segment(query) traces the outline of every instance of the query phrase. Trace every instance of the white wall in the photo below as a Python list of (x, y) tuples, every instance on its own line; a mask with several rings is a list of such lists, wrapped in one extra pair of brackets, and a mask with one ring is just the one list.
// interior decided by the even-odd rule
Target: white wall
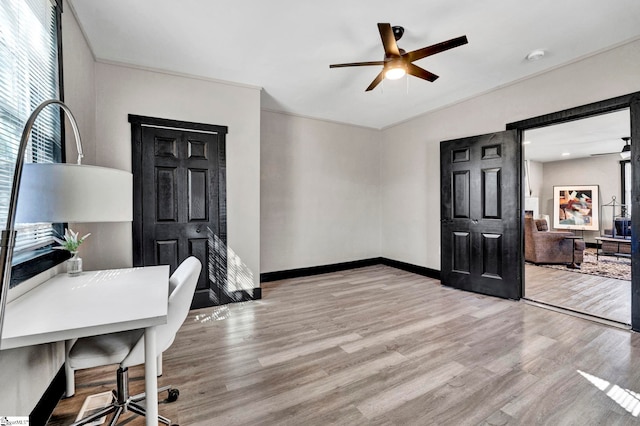
[[(33, 409), (64, 362), (64, 343), (55, 343), (14, 349), (0, 352), (0, 391), (0, 415), (14, 415), (27, 416)], [(93, 57), (87, 44), (67, 3), (65, 1), (62, 18), (63, 37), (65, 101), (73, 112), (84, 140), (85, 164), (95, 164), (95, 100), (93, 62)], [(60, 269), (53, 268), (27, 281), (9, 292), (9, 299), (17, 298), (18, 292), (44, 281)], [(76, 146), (70, 126), (67, 122), (67, 130), (66, 152), (68, 161), (76, 162)]]
[[(599, 205), (605, 204), (611, 201), (613, 195), (619, 204), (621, 199), (620, 157), (617, 155), (591, 157), (572, 160), (549, 162), (543, 164), (543, 174), (544, 178), (543, 189), (540, 198), (540, 214), (549, 214), (551, 227), (553, 227), (555, 213), (553, 205), (553, 186), (582, 185), (599, 185)], [(612, 209), (598, 209), (601, 215), (600, 222), (603, 228), (610, 229), (612, 225)], [(604, 232), (602, 228), (598, 231), (584, 231), (585, 241), (595, 242), (594, 238)]]
[[(131, 171), (131, 134), (128, 114), (229, 126), (229, 132), (226, 139), (227, 205), (227, 218), (228, 244), (253, 273), (254, 287), (259, 287), (260, 259), (260, 88), (228, 84), (98, 62), (96, 68), (96, 160), (98, 165)], [(100, 226), (91, 238), (101, 244), (97, 267), (128, 266), (132, 264), (131, 224), (111, 224)]]
[[(134, 114), (230, 126), (227, 138), (227, 185), (228, 243), (254, 274), (254, 286), (259, 288), (260, 253), (260, 89), (220, 83), (105, 64), (96, 64), (69, 6), (65, 3), (62, 26), (63, 30), (65, 98), (78, 122), (85, 152), (84, 164), (92, 164), (131, 170), (131, 138), (127, 114)], [(29, 415), (64, 362), (63, 345), (59, 343), (4, 351), (0, 353), (0, 401), (0, 415)], [(117, 268), (130, 266), (132, 262), (131, 224), (71, 224), (72, 229), (93, 234), (81, 248), (85, 269)], [(67, 161), (75, 163), (76, 155), (75, 141), (69, 130), (67, 137)], [(46, 280), (46, 274), (32, 279), (38, 282)]]
[[(89, 165), (97, 165), (96, 156), (96, 131), (95, 78), (94, 57), (77, 23), (69, 5), (65, 1), (62, 26), (63, 45), (64, 101), (71, 109), (78, 124), (81, 137), (84, 157), (81, 163)], [(89, 270), (99, 269), (101, 253), (99, 239), (94, 236), (86, 240), (81, 247), (80, 254), (84, 261), (83, 263), (84, 269)], [(66, 126), (66, 162), (74, 164), (77, 160), (77, 153), (76, 142), (68, 120)], [(83, 236), (91, 231), (94, 235), (97, 230), (96, 225), (70, 223), (69, 227)]]
[[(0, 401), (0, 412), (2, 416), (28, 416), (34, 408), (64, 363), (64, 342), (31, 346), (0, 351)], [(27, 290), (36, 286), (62, 271), (61, 266), (44, 272), (22, 283), (16, 288), (9, 290), (8, 301), (11, 301)]]
[(280, 271), (378, 257), (380, 252), (379, 179), (380, 131), (272, 112), (262, 111), (261, 127), (262, 184), (261, 189), (261, 272)]
[[(528, 165), (529, 181), (531, 193), (530, 197), (540, 197), (541, 195), (544, 183), (543, 182), (543, 163), (537, 161), (533, 161), (529, 160)], [(527, 187), (526, 183), (523, 183), (523, 191), (525, 191), (525, 197), (530, 196), (527, 192)]]
[(384, 130), (381, 151), (381, 190), (382, 256), (440, 270), (440, 201), (439, 146), (441, 141), (505, 130), (506, 123), (513, 122), (622, 95), (640, 90), (638, 71), (640, 67), (640, 40), (606, 52), (490, 92)]

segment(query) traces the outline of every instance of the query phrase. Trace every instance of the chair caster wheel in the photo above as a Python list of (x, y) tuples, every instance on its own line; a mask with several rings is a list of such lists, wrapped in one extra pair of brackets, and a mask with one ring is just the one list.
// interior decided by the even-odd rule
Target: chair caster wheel
[(168, 394), (167, 401), (169, 402), (173, 402), (177, 400), (179, 395), (179, 390), (174, 388), (168, 389)]

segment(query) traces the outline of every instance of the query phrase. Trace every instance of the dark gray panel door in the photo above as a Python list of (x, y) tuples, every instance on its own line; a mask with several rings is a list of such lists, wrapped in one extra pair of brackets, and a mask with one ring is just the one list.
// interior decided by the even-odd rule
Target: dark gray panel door
[(441, 282), (445, 285), (474, 292), (518, 300), (521, 296), (520, 233), (520, 161), (521, 150), (517, 140), (516, 130), (441, 142)]

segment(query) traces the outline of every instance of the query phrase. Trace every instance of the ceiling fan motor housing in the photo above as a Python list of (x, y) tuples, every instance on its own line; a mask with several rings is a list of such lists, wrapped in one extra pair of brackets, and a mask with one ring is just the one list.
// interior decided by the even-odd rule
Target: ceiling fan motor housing
[(631, 149), (629, 142), (631, 138), (629, 137), (623, 137), (622, 139), (625, 143), (621, 152), (622, 153), (630, 153)]
[[(384, 58), (385, 61), (392, 60), (390, 59), (398, 58), (398, 56), (392, 55), (385, 53)], [(401, 56), (405, 54), (406, 52), (404, 49), (400, 48), (398, 48), (398, 50)]]
[(404, 33), (404, 28), (401, 26), (393, 26), (392, 28), (394, 37), (396, 41), (400, 40), (402, 37)]

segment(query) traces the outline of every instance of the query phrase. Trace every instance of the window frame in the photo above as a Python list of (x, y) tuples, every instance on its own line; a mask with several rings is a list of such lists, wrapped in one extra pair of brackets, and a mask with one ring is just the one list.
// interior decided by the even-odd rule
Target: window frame
[[(9, 288), (13, 288), (26, 280), (51, 268), (52, 268), (70, 258), (70, 254), (63, 250), (53, 250), (53, 244), (23, 253), (13, 259), (11, 277)], [(58, 76), (59, 98), (64, 103), (63, 58), (62, 33), (62, 17), (63, 9), (62, 0), (53, 0), (52, 2), (55, 10), (58, 65)], [(64, 112), (60, 109), (59, 113), (61, 118), (61, 156), (60, 161), (64, 163), (66, 159), (65, 136), (65, 121)], [(62, 235), (67, 224), (58, 223), (60, 224), (52, 224), (54, 231)]]

